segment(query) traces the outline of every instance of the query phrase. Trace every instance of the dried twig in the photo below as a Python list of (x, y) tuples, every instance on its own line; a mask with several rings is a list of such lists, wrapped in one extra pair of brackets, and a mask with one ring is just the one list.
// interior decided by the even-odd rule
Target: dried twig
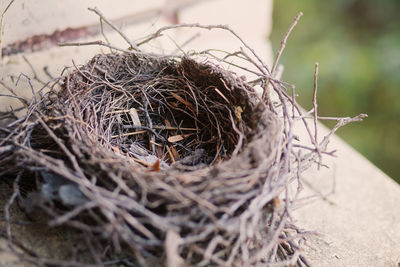
[(215, 29), (221, 29), (229, 32), (232, 34), (248, 49), (261, 65), (263, 67), (263, 71), (262, 71), (265, 75), (270, 74), (270, 72), (267, 66), (257, 54), (254, 49), (250, 46), (232, 29), (228, 26), (226, 25), (204, 25), (196, 23), (191, 23), (193, 24), (179, 24), (167, 26), (163, 27), (159, 29), (154, 33), (144, 38), (145, 39), (136, 45), (140, 46), (151, 41), (152, 40), (157, 38), (161, 36), (163, 32), (169, 30), (179, 28), (197, 28), (210, 30)]
[(319, 64), (315, 62), (314, 84), (313, 97), (312, 103), (313, 101), (314, 115), (314, 125), (315, 137), (314, 135), (315, 141), (315, 145), (319, 144), (318, 143), (318, 131), (317, 122), (318, 118), (317, 105), (317, 99), (318, 81), (318, 70)]
[[(293, 30), (302, 16), (304, 14), (301, 12), (299, 12), (295, 18), (289, 29), (285, 35), (281, 43), (281, 45), (273, 64), (271, 70), (271, 74), (274, 75), (275, 70), (278, 65), (280, 58), (286, 46), (287, 40), (289, 36)], [(267, 76), (266, 86), (264, 89), (262, 96), (262, 99), (265, 101), (268, 97), (269, 99), (269, 94), (268, 90), (269, 82), (270, 81)]]
[(99, 40), (99, 41), (82, 42), (70, 43), (58, 43), (58, 46), (87, 46), (96, 45), (108, 47), (108, 48), (113, 49), (117, 51), (124, 52), (131, 52), (128, 50), (119, 48), (109, 44), (105, 43), (104, 42)]
[[(314, 144), (319, 157), (319, 164), (321, 163), (321, 151), (319, 147), (318, 136), (318, 129), (317, 125), (318, 119), (318, 115), (317, 108), (318, 110), (317, 101), (318, 79), (318, 72), (319, 64), (315, 62), (314, 84), (313, 95), (313, 101), (312, 99), (313, 104), (314, 116)], [(320, 165), (318, 165), (319, 168)]]
[(2, 60), (2, 42), (3, 30), (4, 18), (6, 13), (15, 0), (11, 0), (2, 13), (0, 19), (0, 63)]
[(94, 7), (95, 8), (89, 8), (87, 9), (97, 14), (101, 19), (103, 21), (106, 23), (116, 32), (130, 45), (130, 48), (128, 49), (139, 50), (138, 46), (135, 44), (121, 31), (112, 23), (106, 18), (104, 16), (100, 10), (98, 8)]
[(0, 84), (12, 94), (10, 95), (1, 94), (0, 96), (10, 97), (18, 99), (23, 105), (23, 106), (28, 107), (29, 105), (29, 101), (26, 99), (17, 95), (15, 91), (9, 86), (4, 83), (4, 82), (0, 80)]
[(287, 40), (289, 36), (299, 21), (303, 14), (302, 12), (299, 12), (294, 19), (293, 23), (292, 23), (284, 37), (282, 41), (281, 40), (281, 45), (276, 57), (272, 66), (271, 71), (272, 75), (274, 73), (277, 66), (279, 62), (281, 56), (286, 46)]

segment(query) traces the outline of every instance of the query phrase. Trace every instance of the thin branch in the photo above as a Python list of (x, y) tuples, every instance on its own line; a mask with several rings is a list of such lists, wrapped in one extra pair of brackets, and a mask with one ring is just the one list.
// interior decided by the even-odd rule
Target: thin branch
[(319, 65), (316, 61), (315, 66), (314, 79), (313, 98), (312, 103), (313, 101), (314, 119), (314, 142), (315, 148), (319, 158), (318, 164), (318, 168), (319, 168), (322, 161), (322, 157), (321, 150), (319, 146), (318, 139), (318, 125), (317, 127), (318, 119), (318, 109), (317, 100), (318, 80), (318, 75)]
[(281, 43), (281, 45), (276, 57), (272, 66), (271, 71), (272, 75), (274, 73), (277, 66), (279, 62), (281, 56), (286, 46), (287, 40), (289, 36), (299, 21), (303, 14), (302, 12), (299, 12), (294, 19), (294, 20), (289, 28), (289, 29), (285, 35)]
[(2, 13), (0, 20), (0, 62), (2, 62), (2, 44), (3, 28), (4, 18), (6, 13), (15, 0), (11, 0)]
[[(281, 46), (278, 52), (271, 69), (271, 75), (269, 76), (274, 76), (274, 74), (275, 70), (278, 65), (281, 56), (286, 46), (286, 43), (289, 36), (300, 19), (303, 14), (302, 12), (299, 12), (296, 16), (294, 20), (289, 29), (285, 35), (281, 43)], [(269, 88), (270, 78), (268, 77), (267, 76), (262, 96), (262, 100), (264, 101), (268, 101), (269, 97)]]
[(315, 136), (314, 136), (316, 146), (318, 143), (318, 131), (317, 122), (318, 116), (317, 107), (318, 109), (317, 100), (318, 81), (318, 76), (319, 64), (315, 62), (314, 84), (313, 95), (313, 99), (314, 117), (314, 126)]
[(121, 31), (103, 15), (101, 11), (96, 7), (92, 8), (89, 8), (87, 9), (97, 14), (101, 19), (103, 21), (107, 24), (124, 39), (130, 46), (129, 50), (130, 49), (132, 49), (137, 51), (139, 50), (138, 46), (134, 43)]
[(14, 90), (3, 82), (3, 81), (0, 80), (0, 85), (1, 85), (11, 93), (12, 95), (1, 94), (0, 96), (3, 96), (15, 98), (19, 100), (25, 107), (28, 107), (30, 105), (28, 100), (22, 97), (18, 96)]
[(62, 46), (60, 47), (67, 46), (86, 46), (97, 45), (107, 47), (114, 50), (122, 52), (131, 53), (132, 51), (124, 49), (122, 49), (106, 43), (100, 40), (98, 41), (83, 42), (65, 43), (58, 43), (58, 46)]
[(154, 33), (144, 38), (144, 40), (138, 43), (137, 46), (140, 46), (152, 40), (161, 36), (163, 32), (171, 29), (182, 28), (197, 28), (210, 30), (215, 29), (220, 29), (228, 31), (234, 35), (253, 55), (259, 62), (263, 67), (268, 74), (270, 74), (270, 72), (268, 68), (257, 54), (254, 49), (249, 46), (237, 33), (228, 26), (226, 25), (204, 25), (197, 23), (193, 23), (189, 24), (179, 24), (166, 26), (159, 29)]

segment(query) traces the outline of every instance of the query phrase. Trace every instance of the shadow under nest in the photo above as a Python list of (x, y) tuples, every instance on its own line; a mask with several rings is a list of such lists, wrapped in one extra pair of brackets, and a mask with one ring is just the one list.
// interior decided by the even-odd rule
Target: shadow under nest
[(280, 120), (265, 104), (258, 101), (256, 91), (235, 74), (207, 62), (200, 63), (188, 57), (176, 59), (131, 53), (100, 55), (65, 76), (61, 90), (49, 93), (42, 103), (31, 103), (26, 119), (14, 124), (15, 133), (12, 138), (15, 151), (1, 155), (1, 160), (15, 167), (6, 169), (3, 163), (0, 171), (10, 177), (18, 175), (20, 185), (30, 185), (30, 189), (22, 194), (22, 202), (27, 210), (40, 209), (51, 215), (50, 226), (67, 225), (86, 233), (92, 239), (104, 259), (114, 259), (122, 255), (131, 255), (130, 260), (141, 265), (175, 259), (175, 263), (225, 265), (261, 264), (276, 261), (276, 257), (283, 258), (294, 253), (293, 248), (283, 240), (290, 234), (280, 232), (287, 226), (286, 214), (277, 208), (274, 201), (281, 191), (273, 183), (285, 186), (284, 181), (276, 181), (283, 156), (278, 154), (282, 132)]

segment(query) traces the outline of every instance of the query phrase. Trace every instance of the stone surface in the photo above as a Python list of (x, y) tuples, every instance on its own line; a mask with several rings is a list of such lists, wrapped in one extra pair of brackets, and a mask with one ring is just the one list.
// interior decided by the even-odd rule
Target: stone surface
[(316, 266), (396, 266), (400, 261), (400, 187), (380, 170), (374, 166), (361, 155), (338, 138), (334, 136), (329, 147), (338, 149), (337, 158), (326, 157), (324, 163), (328, 164), (331, 168), (319, 170), (310, 169), (303, 175), (306, 183), (302, 196), (317, 196), (317, 200), (311, 202), (296, 211), (294, 215), (297, 220), (297, 225), (305, 229), (317, 231), (320, 235), (310, 238), (309, 247), (305, 253)]

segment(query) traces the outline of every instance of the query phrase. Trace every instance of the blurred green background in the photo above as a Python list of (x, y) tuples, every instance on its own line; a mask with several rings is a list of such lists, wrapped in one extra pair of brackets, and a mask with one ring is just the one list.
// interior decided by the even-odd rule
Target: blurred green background
[[(318, 106), (320, 116), (353, 116), (366, 112), (369, 116), (364, 122), (351, 124), (339, 130), (337, 134), (400, 184), (400, 0), (343, 0), (329, 1), (307, 0), (299, 1), (281, 0), (274, 2), (273, 30), (272, 39), (274, 51), (279, 49), (281, 40), (298, 12), (302, 11), (304, 15), (289, 38), (286, 48), (280, 62), (286, 67), (282, 79), (296, 85), (296, 90), (300, 96), (296, 99), (304, 107), (308, 109), (312, 107), (312, 96), (314, 63), (319, 62)], [(330, 128), (332, 123), (324, 122)]]

